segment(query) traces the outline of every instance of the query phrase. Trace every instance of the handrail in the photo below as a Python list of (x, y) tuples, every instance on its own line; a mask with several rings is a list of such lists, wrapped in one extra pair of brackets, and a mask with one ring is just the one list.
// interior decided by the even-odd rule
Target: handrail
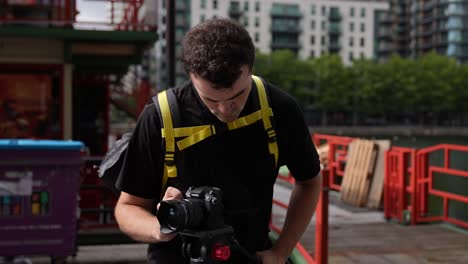
[[(328, 177), (328, 170), (326, 169), (322, 171), (322, 175), (323, 179), (322, 184), (322, 189), (317, 206), (315, 213), (316, 218), (315, 233), (315, 249), (314, 258), (310, 255), (300, 242), (296, 243), (296, 248), (308, 263), (317, 264), (328, 264), (328, 210), (329, 198), (328, 193), (329, 189), (328, 184), (329, 184)], [(294, 183), (291, 173), (287, 177), (278, 175), (278, 179), (290, 183)], [(284, 209), (288, 209), (288, 205), (280, 201), (273, 199), (273, 204), (274, 204)], [(277, 233), (281, 233), (282, 229), (276, 226), (270, 220), (270, 229)]]

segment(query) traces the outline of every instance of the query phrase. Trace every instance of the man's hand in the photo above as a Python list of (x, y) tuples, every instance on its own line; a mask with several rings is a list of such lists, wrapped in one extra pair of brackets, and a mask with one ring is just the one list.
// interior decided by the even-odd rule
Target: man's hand
[(257, 255), (261, 257), (262, 262), (260, 263), (265, 264), (282, 264), (286, 263), (286, 261), (287, 257), (284, 257), (282, 256), (277, 252), (272, 249), (268, 250), (262, 251), (261, 252), (257, 252)]
[[(182, 192), (176, 188), (170, 187), (169, 186), (166, 190), (165, 194), (162, 199), (163, 201), (168, 200), (180, 200), (184, 197), (183, 196)], [(169, 241), (173, 239), (177, 234), (176, 233), (168, 234), (164, 234), (160, 232), (160, 224), (158, 221), (157, 226), (157, 230), (153, 234), (154, 238), (159, 241)], [(158, 203), (157, 208), (159, 210), (160, 203)]]
[[(163, 201), (168, 200), (180, 200), (183, 198), (183, 194), (182, 193), (179, 189), (172, 187), (168, 187), (162, 199)], [(159, 211), (159, 208), (160, 204), (158, 203), (157, 208)]]

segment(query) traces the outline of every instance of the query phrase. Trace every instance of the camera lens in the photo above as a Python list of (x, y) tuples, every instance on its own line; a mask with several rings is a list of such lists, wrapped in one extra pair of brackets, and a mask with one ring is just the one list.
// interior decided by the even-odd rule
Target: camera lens
[(205, 210), (204, 201), (200, 199), (192, 198), (182, 200), (178, 201), (173, 200), (161, 201), (157, 216), (161, 226), (161, 232), (165, 234), (181, 231), (185, 229), (189, 229), (196, 228), (201, 224), (205, 216)]
[(165, 234), (181, 231), (185, 227), (187, 220), (187, 214), (186, 209), (180, 201), (175, 201), (172, 200), (168, 201), (161, 201), (159, 209), (157, 212), (157, 216), (161, 226), (161, 232)]

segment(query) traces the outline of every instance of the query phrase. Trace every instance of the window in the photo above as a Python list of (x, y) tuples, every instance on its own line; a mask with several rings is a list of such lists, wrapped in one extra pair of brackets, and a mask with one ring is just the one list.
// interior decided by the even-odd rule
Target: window
[(365, 8), (361, 8), (361, 17), (365, 17), (366, 13)]
[(365, 46), (365, 39), (364, 38), (360, 38), (360, 46), (363, 47)]
[(315, 45), (315, 37), (313, 34), (310, 39), (310, 43), (311, 45)]
[(351, 7), (350, 10), (350, 16), (353, 17), (354, 17), (354, 13), (355, 11), (354, 7)]
[(354, 46), (354, 41), (353, 37), (350, 37), (349, 40), (349, 46), (352, 47)]
[(322, 15), (325, 16), (326, 14), (326, 7), (324, 6), (322, 6), (321, 11)]
[(349, 24), (349, 28), (350, 32), (354, 32), (354, 23), (352, 22)]
[(321, 29), (324, 30), (326, 29), (326, 23), (327, 22), (323, 21), (321, 23)]
[(162, 16), (162, 24), (166, 24), (166, 16)]
[(325, 45), (325, 36), (322, 36), (321, 39), (321, 45)]
[(315, 58), (315, 54), (314, 50), (311, 50), (310, 53), (310, 58)]
[(257, 1), (255, 3), (255, 10), (256, 12), (260, 12), (260, 3), (261, 2)]
[(259, 39), (260, 37), (258, 32), (256, 32), (254, 36), (255, 42), (259, 42)]
[[(200, 8), (203, 9), (207, 8), (206, 7), (206, 0), (201, 0), (200, 4)], [(166, 1), (163, 0), (162, 2), (164, 3)]]
[(246, 28), (249, 24), (249, 22), (248, 17), (244, 17), (244, 25)]
[(312, 20), (311, 23), (311, 29), (314, 30), (315, 30), (315, 26), (316, 26), (315, 20)]
[(354, 60), (354, 56), (352, 52), (350, 52), (349, 55), (349, 60), (352, 61)]
[(362, 51), (360, 54), (360, 58), (362, 59), (365, 58), (365, 55)]
[(260, 25), (260, 18), (259, 17), (255, 17), (255, 27), (257, 27), (257, 29)]
[(363, 23), (362, 22), (360, 26), (361, 32), (365, 32), (365, 24)]
[(249, 9), (249, 2), (247, 1), (245, 2), (244, 3), (244, 11), (248, 11)]
[(218, 7), (218, 1), (217, 0), (213, 0), (213, 9), (217, 9)]
[(201, 15), (200, 18), (200, 22), (204, 22), (206, 19), (205, 15)]
[(316, 12), (316, 8), (315, 4), (312, 4), (311, 7), (311, 15), (315, 15)]

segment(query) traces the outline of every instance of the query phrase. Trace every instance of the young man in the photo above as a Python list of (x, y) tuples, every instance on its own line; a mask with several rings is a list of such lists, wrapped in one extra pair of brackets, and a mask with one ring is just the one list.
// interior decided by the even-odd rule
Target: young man
[[(147, 106), (141, 115), (129, 145), (121, 174), (116, 186), (122, 191), (115, 212), (121, 230), (137, 241), (150, 243), (147, 260), (151, 263), (186, 263), (181, 254), (181, 240), (177, 234), (161, 234), (159, 221), (154, 213), (162, 195), (162, 200), (181, 199), (186, 189), (191, 186), (211, 186), (220, 188), (223, 193), (224, 214), (225, 222), (234, 228), (236, 240), (252, 254), (257, 254), (264, 264), (275, 263), (284, 263), (307, 226), (314, 212), (321, 186), (319, 159), (299, 107), (293, 98), (280, 89), (270, 84), (265, 85), (273, 115), (271, 119), (274, 124), (279, 153), (278, 165), (269, 151), (267, 134), (261, 121), (235, 130), (225, 130), (175, 154), (178, 174), (177, 181), (169, 181), (167, 190), (162, 190), (163, 164), (161, 125), (156, 109), (152, 103)], [(259, 110), (259, 96), (251, 74), (255, 56), (255, 48), (248, 32), (237, 23), (227, 19), (213, 19), (198, 25), (189, 31), (184, 39), (182, 58), (190, 80), (174, 90), (179, 103), (181, 120), (184, 127), (210, 124), (220, 128), (230, 122)], [(296, 180), (290, 201), (283, 232), (273, 246), (268, 238), (268, 226), (271, 213), (273, 189), (279, 165), (287, 165)], [(234, 253), (231, 263), (239, 263)]]

